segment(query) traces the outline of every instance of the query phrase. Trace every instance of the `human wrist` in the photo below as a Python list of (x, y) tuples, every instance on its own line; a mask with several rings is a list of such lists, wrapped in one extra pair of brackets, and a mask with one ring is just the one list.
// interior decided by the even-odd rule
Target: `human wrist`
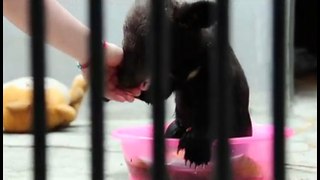
[(78, 61), (77, 64), (78, 69), (80, 69), (82, 71), (88, 68), (90, 64), (90, 62), (89, 61), (81, 63)]
[[(84, 59), (86, 58), (81, 58), (83, 59), (78, 60), (77, 64), (78, 70), (79, 68), (82, 72), (83, 71), (89, 68), (90, 64), (90, 58)], [(102, 42), (103, 49), (106, 49), (108, 47), (108, 43), (105, 41)]]

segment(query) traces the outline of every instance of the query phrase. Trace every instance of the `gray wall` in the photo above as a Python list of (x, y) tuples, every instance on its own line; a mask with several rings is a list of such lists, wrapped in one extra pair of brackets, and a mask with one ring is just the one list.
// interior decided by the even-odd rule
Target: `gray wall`
[[(3, 58), (4, 67), (3, 68), (4, 72), (3, 81), (11, 80), (18, 77), (30, 75), (29, 59), (30, 53), (29, 37), (12, 24), (3, 16), (3, 49), (4, 53)], [(116, 44), (121, 45), (122, 37), (122, 26), (126, 12), (128, 11), (129, 6), (133, 0), (109, 0), (108, 3), (104, 3), (105, 9), (105, 34), (104, 34), (107, 40)], [(47, 75), (57, 79), (67, 84), (70, 84), (75, 75), (79, 73), (74, 59), (50, 46), (47, 46)], [(72, 14), (85, 24), (88, 24), (88, 6), (85, 0), (59, 0)]]
[[(232, 10), (230, 16), (231, 27), (230, 34), (230, 41), (242, 65), (247, 76), (251, 92), (250, 99), (251, 108), (253, 112), (269, 113), (269, 98), (271, 86), (270, 82), (271, 62), (271, 43), (272, 39), (271, 32), (272, 28), (271, 23), (272, 18), (271, 9), (271, 0), (233, 0), (230, 4)], [(3, 18), (3, 61), (4, 65), (3, 68), (4, 72), (3, 81), (11, 80), (18, 77), (30, 75), (29, 66), (29, 38), (22, 32), (13, 26), (7, 19)], [(105, 39), (116, 44), (121, 45), (122, 37), (122, 26), (126, 12), (128, 11), (129, 7), (134, 0), (109, 0), (104, 2), (105, 14)], [(76, 67), (74, 59), (47, 45), (47, 75), (57, 79), (69, 85), (74, 77), (79, 72)], [(71, 13), (87, 25), (88, 8), (85, 0), (59, 0)]]
[(236, 54), (246, 74), (250, 89), (250, 103), (252, 110), (258, 113), (270, 113), (270, 101), (272, 62), (272, 46), (272, 0), (234, 0), (230, 2), (231, 11), (230, 18), (230, 40)]

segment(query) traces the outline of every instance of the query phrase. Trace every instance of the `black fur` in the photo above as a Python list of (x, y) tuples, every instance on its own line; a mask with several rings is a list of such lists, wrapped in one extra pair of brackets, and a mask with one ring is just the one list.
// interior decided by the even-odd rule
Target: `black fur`
[[(210, 23), (214, 21), (208, 13), (210, 8), (215, 9), (215, 3), (206, 1), (199, 1), (201, 2), (179, 4), (173, 1), (167, 9), (166, 12), (171, 25), (172, 35), (171, 43), (172, 54), (170, 64), (170, 70), (169, 81), (170, 87), (165, 98), (169, 97), (172, 92), (175, 92), (176, 98), (176, 107), (175, 111), (176, 115), (176, 119), (169, 127), (166, 131), (166, 137), (171, 138), (180, 138), (178, 150), (185, 149), (185, 160), (195, 164), (195, 165), (206, 164), (210, 159), (210, 145), (214, 137), (208, 137), (208, 128), (209, 122), (207, 108), (208, 90), (208, 50), (212, 45), (216, 50), (215, 28), (216, 24)], [(137, 86), (150, 76), (145, 58), (146, 44), (146, 38), (149, 32), (149, 24), (148, 17), (149, 12), (148, 3), (143, 3), (133, 7), (126, 19), (123, 30), (124, 34), (123, 46), (124, 54), (123, 62), (119, 70), (119, 78), (120, 88), (129, 88)], [(242, 69), (231, 47), (228, 48), (230, 62), (229, 66), (232, 79), (232, 92), (235, 108), (233, 125), (230, 130), (231, 137), (248, 136), (252, 135), (252, 129), (250, 116), (248, 111), (249, 99), (249, 90), (246, 78)], [(153, 103), (148, 90), (141, 94), (140, 99), (148, 103)], [(191, 72), (197, 70), (197, 73), (193, 78), (187, 79)]]

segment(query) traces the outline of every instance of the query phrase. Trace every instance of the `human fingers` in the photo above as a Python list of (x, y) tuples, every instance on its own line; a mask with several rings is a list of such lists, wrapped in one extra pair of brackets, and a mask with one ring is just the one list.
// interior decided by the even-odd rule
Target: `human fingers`
[(137, 97), (141, 95), (141, 89), (139, 88), (135, 88), (133, 89), (127, 90), (128, 93), (133, 96)]

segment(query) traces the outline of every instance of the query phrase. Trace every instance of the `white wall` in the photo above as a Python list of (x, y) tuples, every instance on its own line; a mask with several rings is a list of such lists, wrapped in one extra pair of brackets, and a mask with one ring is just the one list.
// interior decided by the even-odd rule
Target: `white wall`
[(250, 89), (250, 107), (258, 113), (269, 113), (270, 107), (271, 80), (272, 66), (272, 0), (230, 0), (230, 41), (239, 60), (246, 74)]
[[(22, 76), (30, 75), (29, 59), (30, 51), (29, 37), (12, 24), (3, 16), (3, 62), (4, 66), (3, 68), (4, 72), (3, 81), (7, 81)], [(133, 0), (110, 0), (104, 2), (105, 16), (105, 34), (105, 39), (116, 44), (121, 45), (122, 35), (122, 26), (126, 12), (128, 11), (129, 6)], [(61, 81), (69, 84), (75, 75), (79, 73), (74, 60), (67, 55), (47, 45), (47, 75), (56, 78)], [(88, 8), (86, 0), (59, 0), (63, 6), (67, 8), (72, 14), (85, 24), (88, 24)]]
[[(251, 92), (251, 98), (250, 102), (253, 112), (264, 113), (268, 113), (269, 107), (269, 98), (271, 86), (270, 81), (271, 73), (271, 44), (272, 38), (271, 34), (272, 30), (271, 22), (272, 18), (271, 9), (271, 0), (232, 0), (230, 3), (231, 10), (230, 19), (231, 24), (230, 37), (231, 43), (239, 60), (243, 67), (248, 80)], [(29, 38), (4, 18), (3, 19), (3, 68), (4, 72), (3, 81), (7, 81), (22, 76), (30, 75), (29, 69)], [(130, 5), (135, 0), (107, 0), (108, 4), (104, 3), (104, 7), (106, 11), (105, 16), (105, 36), (108, 41), (121, 45), (122, 37), (122, 25), (126, 14)], [(47, 51), (47, 75), (57, 79), (67, 84), (70, 84), (74, 76), (79, 73), (74, 60), (68, 56), (48, 46)], [(59, 0), (71, 13), (87, 25), (88, 7), (85, 0)]]

